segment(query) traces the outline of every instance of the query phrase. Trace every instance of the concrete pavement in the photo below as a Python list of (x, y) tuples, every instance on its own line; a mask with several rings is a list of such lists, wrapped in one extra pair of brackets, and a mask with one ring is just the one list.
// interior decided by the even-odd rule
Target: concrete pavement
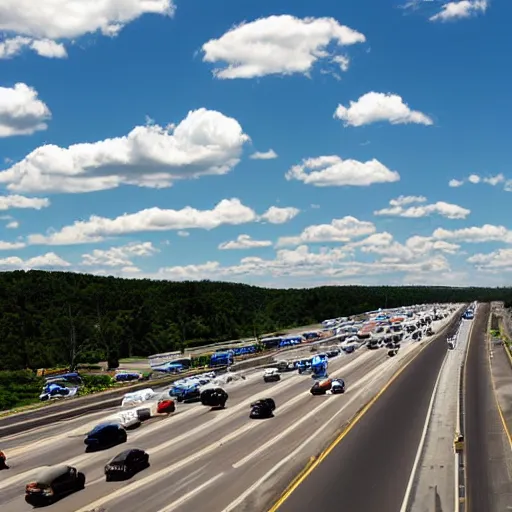
[(419, 461), (418, 469), (415, 475), (410, 499), (406, 510), (413, 512), (447, 512), (455, 510), (458, 499), (458, 466), (453, 449), (453, 442), (455, 433), (458, 427), (458, 414), (459, 372), (465, 357), (470, 332), (474, 322), (463, 320), (460, 329), (455, 349), (447, 351), (440, 375), (438, 387), (434, 400), (423, 449)]
[(500, 415), (491, 379), (488, 336), (488, 328), (489, 304), (480, 305), (483, 314), (476, 317), (469, 345), (465, 373), (465, 439), (466, 461), (466, 512), (500, 512), (508, 510), (512, 507), (512, 474), (510, 470), (510, 445)]

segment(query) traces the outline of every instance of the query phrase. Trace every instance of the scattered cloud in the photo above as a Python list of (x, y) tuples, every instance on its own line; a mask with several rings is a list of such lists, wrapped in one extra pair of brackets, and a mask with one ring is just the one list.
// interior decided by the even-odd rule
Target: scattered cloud
[(482, 176), (473, 173), (466, 178), (461, 180), (453, 179), (449, 181), (449, 187), (460, 187), (466, 183), (477, 184), (484, 183), (492, 186), (496, 186), (502, 184), (505, 191), (512, 191), (512, 179), (508, 179), (501, 173), (494, 175)]
[(46, 122), (51, 118), (51, 113), (47, 105), (39, 99), (37, 91), (33, 88), (23, 83), (16, 83), (13, 88), (5, 87), (0, 87), (0, 138), (23, 135), (30, 135), (38, 131), (46, 130), (47, 126)]
[(267, 240), (253, 240), (250, 236), (245, 234), (242, 234), (237, 237), (237, 239), (232, 241), (222, 243), (217, 247), (221, 250), (230, 250), (247, 249), (267, 247), (272, 246), (272, 242)]
[(294, 218), (300, 213), (300, 209), (293, 207), (280, 207), (272, 206), (262, 215), (260, 216), (260, 220), (266, 221), (272, 224), (283, 224), (290, 221)]
[(64, 45), (48, 39), (42, 39), (36, 40), (26, 37), (17, 36), (12, 38), (7, 38), (0, 42), (0, 59), (10, 59), (19, 55), (23, 50), (28, 49), (33, 51), (42, 57), (51, 58), (67, 58), (67, 52)]
[(435, 214), (451, 219), (465, 219), (471, 212), (470, 210), (457, 205), (441, 201), (431, 204), (421, 204), (407, 207), (403, 207), (412, 203), (424, 203), (427, 198), (420, 196), (401, 196), (398, 199), (389, 201), (390, 207), (375, 211), (373, 215), (382, 216), (393, 216), (411, 218), (417, 218), (426, 217)]
[(137, 126), (126, 136), (90, 143), (77, 144), (64, 148), (49, 144), (37, 148), (22, 160), (0, 174), (0, 183), (6, 183), (9, 190), (29, 192), (54, 192), (83, 193), (115, 188), (123, 184), (154, 188), (163, 188), (171, 186), (174, 180), (200, 177), (204, 175), (222, 175), (228, 173), (238, 164), (243, 146), (249, 139), (237, 121), (218, 112), (202, 108), (188, 113), (187, 117), (176, 126), (164, 128), (157, 125)]
[[(239, 199), (233, 198), (221, 200), (212, 210), (199, 210), (188, 206), (180, 210), (164, 209), (156, 207), (142, 210), (132, 214), (125, 214), (112, 219), (93, 215), (86, 221), (80, 221), (44, 235), (38, 234), (29, 235), (28, 240), (30, 244), (58, 245), (69, 245), (100, 242), (106, 238), (141, 232), (158, 232), (176, 230), (200, 229), (211, 230), (223, 225), (239, 225), (251, 222), (255, 222), (264, 216), (259, 217), (254, 210), (242, 204)], [(269, 219), (276, 215), (273, 219), (275, 223), (277, 217), (282, 214), (269, 213), (271, 208), (265, 214)]]
[(9, 229), (17, 229), (19, 226), (19, 222), (15, 220), (12, 220), (6, 224), (6, 228)]
[(481, 13), (485, 13), (489, 4), (488, 0), (462, 0), (460, 1), (453, 1), (444, 4), (439, 12), (428, 19), (431, 21), (453, 21), (459, 19), (468, 18)]
[(49, 270), (54, 269), (58, 269), (71, 266), (71, 264), (53, 252), (50, 252), (43, 255), (34, 257), (27, 260), (24, 260), (16, 256), (8, 257), (0, 260), (0, 268), (5, 270), (20, 269), (28, 270), (33, 269), (44, 269)]
[(375, 159), (364, 162), (351, 159), (343, 160), (340, 156), (323, 156), (303, 160), (302, 164), (293, 166), (285, 175), (286, 180), (296, 180), (301, 181), (308, 185), (312, 185), (317, 187), (340, 186), (367, 186), (379, 183), (392, 183), (400, 180), (400, 176), (398, 172), (389, 169), (379, 161)]
[(13, 250), (20, 249), (26, 247), (26, 244), (23, 242), (14, 242), (0, 241), (0, 250)]
[(454, 230), (448, 230), (443, 228), (439, 228), (434, 231), (433, 236), (434, 238), (458, 242), (473, 243), (498, 242), (512, 243), (512, 231), (503, 226), (498, 226), (487, 224), (482, 225), (484, 226), (476, 226)]
[(486, 254), (482, 253), (478, 253), (468, 258), (467, 261), (475, 265), (475, 267), (479, 270), (495, 272), (512, 271), (512, 248), (501, 248), (497, 250)]
[(366, 221), (361, 221), (351, 216), (347, 216), (340, 219), (333, 219), (330, 224), (312, 225), (307, 227), (299, 236), (280, 237), (277, 243), (277, 247), (291, 246), (304, 244), (334, 242), (343, 243), (349, 242), (355, 238), (374, 233), (377, 229), (373, 223)]
[(267, 150), (269, 151), (263, 152), (257, 152), (253, 153), (250, 157), (251, 159), (260, 160), (268, 160), (278, 158), (278, 157), (277, 153), (272, 149)]
[(103, 266), (112, 267), (133, 267), (132, 257), (147, 257), (155, 254), (160, 251), (150, 242), (143, 243), (133, 243), (116, 247), (112, 247), (106, 250), (96, 249), (90, 253), (82, 255), (82, 265), (99, 267)]
[(213, 73), (217, 79), (247, 79), (272, 75), (290, 75), (298, 73), (307, 75), (318, 61), (330, 61), (336, 63), (343, 71), (349, 66), (346, 57), (327, 50), (330, 45), (341, 47), (366, 42), (364, 34), (339, 23), (335, 18), (317, 18), (309, 17), (302, 19), (289, 15), (276, 15), (237, 25), (217, 39), (212, 39), (203, 45), (203, 61), (210, 63), (224, 63), (225, 67), (214, 68)]
[(334, 117), (343, 121), (345, 127), (351, 126), (358, 127), (378, 122), (388, 122), (393, 125), (398, 124), (414, 124), (433, 125), (432, 119), (422, 112), (411, 110), (399, 95), (388, 93), (380, 93), (371, 91), (365, 94), (356, 101), (350, 101), (349, 108), (339, 104), (334, 114)]
[(187, 237), (191, 234), (189, 232), (182, 230), (180, 230), (177, 232), (178, 236), (183, 237)]
[(99, 32), (105, 36), (114, 37), (129, 23), (147, 13), (172, 16), (175, 8), (172, 0), (131, 0), (127, 1), (111, 0), (103, 0), (99, 2), (83, 2), (83, 0), (53, 0), (45, 3), (44, 8), (34, 8), (33, 0), (2, 0), (0, 7), (0, 30), (8, 36), (0, 45), (0, 58), (14, 57), (27, 48), (31, 49), (41, 56), (51, 58), (62, 58), (68, 56), (62, 40), (73, 40), (82, 36)]
[(0, 195), (0, 211), (3, 211), (11, 209), (34, 209), (39, 210), (48, 207), (50, 203), (49, 199), (45, 198), (31, 198), (19, 195)]

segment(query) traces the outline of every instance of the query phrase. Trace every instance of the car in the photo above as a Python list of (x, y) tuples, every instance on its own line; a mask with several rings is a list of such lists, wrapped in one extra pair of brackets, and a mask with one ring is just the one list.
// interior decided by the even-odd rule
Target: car
[(394, 348), (388, 351), (388, 355), (389, 357), (393, 357), (397, 355), (399, 349), (398, 348)]
[(332, 394), (343, 394), (345, 391), (345, 383), (343, 379), (337, 378), (339, 379), (333, 379), (331, 383), (331, 390), (330, 390)]
[(113, 415), (106, 419), (110, 421), (120, 424), (124, 429), (133, 429), (137, 428), (141, 425), (141, 421), (138, 416), (137, 411), (133, 410), (121, 410), (120, 412)]
[(6, 462), (7, 458), (4, 452), (2, 451), (0, 451), (0, 470), (7, 469), (9, 469), (9, 467)]
[(274, 417), (273, 412), (276, 408), (274, 400), (271, 398), (267, 398), (258, 400), (250, 405), (251, 409), (250, 414), (250, 419), (260, 419), (269, 418)]
[(169, 394), (172, 396), (176, 397), (178, 402), (188, 403), (200, 401), (200, 395), (201, 395), (198, 384), (187, 386), (176, 386), (172, 388)]
[(90, 451), (113, 446), (127, 441), (127, 434), (125, 429), (118, 423), (102, 423), (93, 428), (87, 435), (84, 441), (86, 447), (86, 451)]
[(84, 473), (80, 472), (74, 467), (66, 465), (57, 465), (55, 466), (49, 466), (39, 472), (34, 480), (26, 485), (25, 490), (25, 501), (32, 506), (36, 506), (48, 505), (69, 494), (84, 489), (86, 479)]
[(123, 451), (114, 457), (106, 464), (104, 469), (106, 480), (107, 482), (118, 479), (123, 480), (130, 478), (140, 471), (150, 466), (149, 459), (149, 455), (143, 450), (134, 448)]
[(277, 368), (270, 368), (266, 369), (263, 376), (264, 382), (276, 382), (281, 380), (281, 377)]
[(219, 387), (213, 387), (211, 388), (207, 388), (202, 391), (200, 399), (202, 404), (214, 408), (224, 408), (226, 402), (228, 398), (228, 393)]
[(174, 400), (170, 399), (162, 399), (158, 401), (157, 408), (157, 413), (162, 414), (169, 414), (175, 412), (176, 407), (175, 404)]
[(316, 381), (312, 387), (311, 386), (310, 393), (313, 395), (324, 395), (329, 391), (331, 390), (332, 386), (332, 380), (330, 379), (322, 379), (324, 380)]

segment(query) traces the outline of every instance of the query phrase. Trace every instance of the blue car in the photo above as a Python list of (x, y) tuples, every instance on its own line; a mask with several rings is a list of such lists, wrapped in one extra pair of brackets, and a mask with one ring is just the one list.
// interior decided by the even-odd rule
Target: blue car
[(96, 426), (88, 433), (84, 441), (86, 447), (86, 451), (91, 451), (114, 446), (127, 441), (127, 434), (125, 429), (118, 423), (104, 423)]
[(168, 394), (172, 397), (175, 397), (178, 402), (188, 403), (200, 401), (200, 393), (198, 384), (194, 384), (186, 386), (173, 386)]

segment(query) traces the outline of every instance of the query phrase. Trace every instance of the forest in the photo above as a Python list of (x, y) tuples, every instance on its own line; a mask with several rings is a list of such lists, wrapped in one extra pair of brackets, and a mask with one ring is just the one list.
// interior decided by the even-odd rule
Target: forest
[(242, 284), (209, 281), (179, 282), (126, 279), (65, 272), (16, 271), (0, 273), (0, 347), (2, 355), (0, 370), (31, 369), (64, 365), (74, 367), (79, 363), (92, 363), (124, 357), (141, 356), (221, 341), (261, 335), (293, 327), (318, 323), (325, 319), (340, 316), (348, 316), (378, 308), (426, 303), (500, 300), (512, 305), (512, 288), (400, 287), (332, 286), (307, 289), (268, 289)]

